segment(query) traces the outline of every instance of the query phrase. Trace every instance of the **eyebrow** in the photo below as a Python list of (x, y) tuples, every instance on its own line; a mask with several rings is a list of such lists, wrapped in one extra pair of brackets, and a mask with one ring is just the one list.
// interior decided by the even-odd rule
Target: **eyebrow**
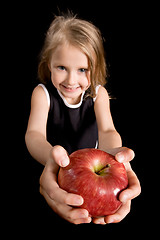
[[(50, 64), (53, 66), (63, 66), (67, 68), (68, 68), (68, 65), (63, 63), (64, 62), (58, 61), (57, 62), (55, 61), (55, 62)], [(75, 67), (78, 69), (84, 69), (82, 68), (89, 70), (89, 68), (88, 64), (86, 65), (80, 65)]]

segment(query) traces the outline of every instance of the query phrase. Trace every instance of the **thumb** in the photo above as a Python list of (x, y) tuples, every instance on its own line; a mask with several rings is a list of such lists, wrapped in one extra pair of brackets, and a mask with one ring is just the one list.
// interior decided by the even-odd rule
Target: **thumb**
[(135, 156), (135, 154), (133, 150), (126, 147), (122, 147), (120, 151), (115, 155), (115, 157), (117, 161), (122, 163), (123, 161), (123, 163), (131, 161)]
[(61, 167), (66, 167), (69, 163), (70, 162), (67, 152), (62, 146), (58, 145), (54, 146), (51, 153), (52, 157), (57, 164)]

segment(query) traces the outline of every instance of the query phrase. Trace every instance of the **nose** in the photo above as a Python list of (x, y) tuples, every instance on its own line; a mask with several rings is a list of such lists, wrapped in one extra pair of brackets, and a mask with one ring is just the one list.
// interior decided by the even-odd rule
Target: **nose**
[(75, 75), (74, 71), (71, 71), (68, 73), (67, 80), (68, 85), (72, 86), (73, 84), (74, 86), (77, 80), (76, 79), (76, 73)]

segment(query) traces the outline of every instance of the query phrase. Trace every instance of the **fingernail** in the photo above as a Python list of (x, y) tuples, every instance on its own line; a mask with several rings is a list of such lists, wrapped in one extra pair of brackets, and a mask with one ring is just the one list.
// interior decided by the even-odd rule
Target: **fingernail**
[(79, 218), (88, 218), (88, 214), (86, 213), (81, 213), (79, 216)]
[(61, 165), (62, 167), (66, 167), (69, 163), (69, 159), (66, 157), (64, 157), (61, 161)]
[(102, 221), (97, 221), (96, 224), (106, 225), (106, 222)]
[(75, 204), (78, 205), (82, 205), (83, 203), (83, 198), (76, 198), (75, 200)]
[(126, 195), (124, 195), (122, 199), (123, 204), (124, 203), (128, 200), (128, 196)]
[(118, 152), (117, 157), (118, 162), (122, 163), (124, 161), (124, 157), (120, 152), (119, 154)]
[(133, 154), (132, 160), (134, 157), (135, 159), (135, 152), (132, 150), (131, 150)]
[(107, 221), (107, 224), (113, 223), (114, 222), (113, 218), (112, 220)]

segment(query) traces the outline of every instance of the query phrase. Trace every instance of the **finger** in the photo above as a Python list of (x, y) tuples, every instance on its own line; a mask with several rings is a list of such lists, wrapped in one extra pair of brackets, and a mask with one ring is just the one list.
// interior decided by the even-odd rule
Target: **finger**
[(78, 206), (82, 205), (84, 201), (82, 197), (81, 196), (76, 194), (68, 193), (64, 190), (60, 188), (59, 187), (57, 183), (52, 181), (48, 186), (47, 183), (45, 187), (42, 187), (46, 184), (41, 185), (41, 188), (39, 188), (44, 190), (42, 191), (45, 191), (51, 199), (60, 203), (69, 205), (74, 206)]
[(74, 222), (72, 221), (80, 219), (79, 220), (81, 221), (82, 219), (86, 219), (87, 222), (90, 218), (91, 219), (87, 210), (86, 209), (76, 208), (70, 208), (70, 209), (67, 214), (67, 216), (68, 220)]
[(55, 201), (50, 198), (49, 197), (46, 192), (42, 189), (42, 194), (46, 200), (48, 204), (54, 212), (55, 212), (63, 218), (72, 223), (77, 224), (85, 223), (89, 223), (91, 222), (91, 218), (90, 218), (87, 210), (85, 209), (74, 209), (71, 207), (67, 205), (63, 204), (60, 203)]
[(75, 224), (88, 223), (92, 222), (91, 221), (91, 217), (89, 215), (88, 211), (85, 209), (75, 209), (62, 204), (58, 207), (59, 215), (64, 218), (68, 221)]
[(126, 215), (130, 212), (131, 202), (130, 200), (125, 203), (123, 204), (122, 205), (119, 209), (115, 214), (111, 215), (105, 217), (105, 222), (108, 223), (115, 223), (119, 222), (126, 217)]
[(74, 219), (72, 223), (76, 224), (77, 226), (77, 224), (90, 223), (92, 221), (91, 217), (87, 217), (89, 218), (80, 218), (75, 220)]
[(121, 163), (124, 162), (122, 163), (128, 162), (132, 160), (133, 160), (133, 159), (135, 156), (135, 154), (133, 150), (125, 147), (121, 148), (121, 151), (116, 154), (115, 157), (116, 160)]
[(98, 224), (105, 225), (106, 223), (104, 217), (101, 217), (97, 218), (93, 218), (92, 221), (94, 224)]
[(41, 190), (43, 189), (48, 195), (51, 199), (61, 203), (65, 203), (66, 204), (75, 206), (79, 206), (83, 204), (83, 199), (80, 195), (69, 193), (68, 193), (59, 187), (58, 182), (57, 184), (57, 180), (56, 173), (55, 175), (47, 165), (44, 169), (42, 174), (40, 178), (40, 190)]
[(52, 157), (57, 164), (62, 167), (66, 167), (69, 163), (70, 161), (67, 153), (65, 149), (62, 147), (58, 145), (57, 145), (53, 147), (51, 155), (52, 155)]
[(138, 196), (141, 192), (141, 188), (140, 183), (135, 173), (133, 173), (135, 172), (131, 170), (127, 172), (128, 178), (128, 188), (120, 193), (119, 198), (120, 201), (123, 202), (127, 202), (125, 201), (130, 200)]
[[(88, 211), (85, 209), (76, 209), (70, 208), (68, 212), (67, 211), (65, 219), (72, 223), (77, 224), (86, 223), (90, 223), (91, 221), (91, 217), (89, 215)], [(64, 209), (61, 209), (63, 214), (64, 214)], [(62, 206), (62, 208), (64, 207), (66, 206)]]
[(81, 196), (76, 194), (68, 193), (62, 189), (58, 187), (53, 189), (55, 190), (53, 192), (53, 190), (51, 191), (49, 197), (50, 195), (50, 198), (55, 200), (56, 201), (60, 203), (69, 205), (74, 206), (80, 206), (82, 205), (84, 201), (82, 197)]
[(66, 206), (64, 205), (63, 204), (60, 208), (60, 210), (62, 214), (60, 214), (61, 216), (62, 217), (66, 219), (68, 221), (74, 224), (89, 223), (91, 222), (91, 217), (89, 215), (87, 210), (85, 209), (74, 209), (70, 207), (70, 209), (68, 209), (65, 213)]

